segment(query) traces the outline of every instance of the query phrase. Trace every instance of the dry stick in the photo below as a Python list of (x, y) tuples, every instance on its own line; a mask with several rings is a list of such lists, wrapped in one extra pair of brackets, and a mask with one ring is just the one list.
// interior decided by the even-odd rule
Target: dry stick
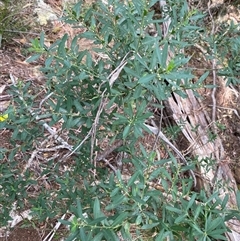
[[(163, 108), (161, 108), (160, 118), (158, 128), (160, 132), (162, 128), (163, 113)], [(159, 135), (157, 135), (155, 141), (154, 140), (153, 150), (155, 150), (156, 146), (158, 141)]]
[(166, 38), (169, 31), (169, 27), (171, 23), (171, 19), (169, 15), (167, 14), (165, 14), (165, 10), (167, 6), (166, 1), (164, 0), (159, 0), (160, 9), (162, 9), (164, 19), (168, 21), (163, 22), (163, 38)]
[[(91, 143), (91, 161), (92, 161), (94, 146), (94, 144), (96, 140), (96, 135), (97, 127), (99, 120), (101, 114), (105, 106), (103, 106), (107, 103), (107, 99), (108, 95), (104, 98), (104, 93), (105, 93), (107, 89), (105, 89), (102, 94), (102, 97), (101, 102), (99, 106), (99, 109), (96, 116), (93, 127)], [(120, 63), (120, 65), (113, 71), (112, 71), (108, 77), (108, 79), (110, 87), (112, 87), (112, 86), (118, 77), (121, 71), (127, 63), (126, 58), (131, 52), (130, 52), (126, 54)], [(105, 159), (104, 160), (112, 170), (116, 173), (116, 171), (114, 167), (108, 162), (107, 163)], [(94, 161), (94, 166), (96, 166), (97, 156)], [(95, 175), (95, 171), (96, 171), (95, 169), (94, 173)], [(100, 90), (100, 87), (99, 88)]]
[[(95, 168), (96, 166), (96, 158), (93, 160), (94, 145), (96, 140), (96, 137), (97, 127), (99, 123), (100, 116), (104, 108), (105, 102), (106, 104), (107, 97), (104, 98), (104, 95), (107, 89), (105, 89), (102, 94), (101, 97), (101, 102), (100, 102), (98, 110), (92, 127), (91, 138), (91, 147), (90, 158), (91, 164), (92, 162)], [(93, 172), (94, 172), (94, 176), (96, 176), (96, 167)]]

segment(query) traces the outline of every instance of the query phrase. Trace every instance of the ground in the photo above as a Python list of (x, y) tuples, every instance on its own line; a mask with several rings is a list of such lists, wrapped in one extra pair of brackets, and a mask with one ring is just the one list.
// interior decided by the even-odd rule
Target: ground
[[(45, 80), (43, 75), (39, 70), (39, 66), (43, 65), (43, 58), (32, 64), (25, 62), (28, 53), (26, 50), (29, 46), (30, 39), (34, 38), (39, 34), (41, 29), (45, 30), (47, 42), (52, 42), (63, 35), (67, 31), (70, 35), (74, 34), (68, 25), (60, 25), (60, 23), (56, 23), (34, 28), (37, 34), (35, 35), (31, 33), (19, 33), (7, 43), (4, 43), (0, 51), (0, 87), (2, 86), (11, 84), (10, 75), (12, 75), (16, 78), (26, 81), (31, 81), (34, 85), (36, 89), (43, 84)], [(221, 84), (216, 94), (217, 104), (217, 118), (222, 126), (222, 130), (219, 130), (219, 134), (223, 142), (226, 153), (230, 158), (230, 164), (234, 166), (233, 171), (235, 173), (236, 181), (240, 184), (240, 158), (240, 147), (239, 143), (240, 139), (240, 89), (235, 86), (234, 89), (227, 88)], [(56, 221), (55, 219), (47, 225), (25, 225), (21, 222), (11, 230), (10, 235), (6, 238), (0, 238), (0, 241), (8, 240), (11, 241), (40, 241), (51, 229)], [(12, 133), (8, 130), (1, 130), (1, 142), (0, 147), (9, 148), (10, 145), (9, 140)], [(203, 102), (211, 115), (211, 90), (204, 89), (202, 93), (204, 98)], [(61, 11), (62, 7), (61, 1), (55, 0), (44, 1), (51, 6), (58, 15)], [(206, 63), (202, 62), (200, 63), (193, 60), (191, 63), (193, 67), (201, 68), (202, 67), (209, 67)], [(141, 141), (145, 142), (146, 146), (155, 143), (151, 136), (147, 136)], [(4, 108), (9, 104), (9, 100), (5, 101), (0, 99), (0, 108)], [(4, 89), (0, 96), (6, 94)], [(31, 12), (33, 6), (29, 5)], [(84, 44), (89, 47), (89, 42)], [(211, 77), (207, 80), (211, 83)], [(62, 234), (66, 232), (66, 230), (62, 230)], [(236, 163), (239, 164), (239, 169), (236, 164)], [(202, 73), (198, 73), (200, 77)], [(36, 18), (33, 14), (32, 17)], [(59, 239), (54, 240), (60, 240), (60, 236)]]

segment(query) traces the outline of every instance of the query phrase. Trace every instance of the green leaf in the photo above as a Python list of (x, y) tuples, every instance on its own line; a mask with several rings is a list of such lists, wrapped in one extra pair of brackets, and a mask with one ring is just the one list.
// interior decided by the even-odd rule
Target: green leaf
[(209, 71), (206, 71), (198, 80), (195, 84), (197, 85), (201, 85), (204, 80), (208, 77), (209, 73)]
[(134, 91), (133, 93), (133, 97), (134, 99), (138, 99), (142, 97), (143, 95), (143, 91), (144, 93), (143, 87), (140, 85), (138, 85)]
[(127, 188), (132, 186), (132, 185), (136, 180), (140, 174), (142, 172), (139, 170), (136, 172), (135, 172), (129, 180), (127, 186)]
[(65, 49), (67, 38), (68, 40), (68, 34), (65, 34), (62, 38), (60, 44), (59, 42), (58, 51), (58, 55), (62, 57), (66, 57), (66, 49)]
[(80, 238), (80, 240), (85, 241), (87, 240), (87, 237), (85, 233), (85, 228), (80, 228), (79, 232), (80, 236), (79, 234)]
[(127, 212), (124, 212), (120, 213), (120, 215), (116, 217), (116, 218), (112, 224), (111, 225), (114, 229), (116, 225), (117, 226), (118, 226), (123, 223), (123, 222), (129, 215), (129, 213)]
[(217, 218), (213, 220), (210, 218), (207, 220), (207, 233), (209, 233), (218, 227), (219, 225), (224, 223), (223, 219), (221, 218)]
[(94, 237), (92, 240), (93, 241), (101, 241), (103, 236), (104, 236), (104, 233), (102, 232), (100, 232), (95, 236)]
[(205, 88), (210, 88), (208, 89), (216, 88), (218, 86), (216, 85), (204, 85)]
[(102, 221), (107, 219), (107, 217), (103, 216), (104, 217), (94, 218), (95, 219), (89, 222), (88, 223), (89, 227), (90, 226), (100, 225), (104, 222)]
[(91, 40), (95, 40), (96, 38), (96, 37), (95, 33), (88, 31), (87, 31), (82, 34), (81, 35), (82, 38), (85, 38)]
[(130, 131), (131, 125), (129, 124), (124, 128), (123, 133), (123, 139), (127, 139), (126, 138), (128, 135)]
[(188, 203), (188, 205), (186, 209), (187, 212), (188, 210), (188, 209), (192, 207), (192, 206), (195, 201), (197, 195), (198, 194), (194, 193)]
[(169, 81), (169, 83), (177, 87), (178, 87), (180, 86), (176, 85), (176, 79), (190, 79), (194, 78), (194, 75), (190, 73), (184, 72), (170, 72), (172, 73), (165, 74), (161, 74), (161, 78), (164, 79), (171, 80), (173, 81)]
[(228, 240), (224, 235), (220, 235), (226, 232), (226, 230), (224, 229), (219, 229), (221, 230), (217, 230), (215, 235), (215, 231), (214, 233), (210, 233), (209, 236), (217, 240)]
[(44, 48), (44, 34), (43, 30), (40, 34), (40, 41), (39, 41), (41, 49), (42, 48)]
[[(67, 241), (74, 241), (78, 235), (78, 231), (73, 232), (75, 233), (71, 233), (71, 235), (66, 239), (64, 240)], [(84, 240), (83, 238), (82, 240)], [(85, 238), (85, 240), (86, 240), (86, 239)]]
[(239, 211), (240, 209), (240, 192), (238, 189), (236, 192), (236, 198), (238, 209)]
[(187, 214), (182, 214), (184, 215), (181, 215), (174, 220), (174, 223), (177, 224), (178, 224), (184, 221), (185, 219), (186, 221), (186, 218)]
[(134, 114), (133, 110), (132, 105), (131, 103), (128, 103), (127, 107), (124, 108), (124, 112), (127, 116), (132, 117)]
[(110, 197), (114, 197), (120, 190), (120, 188), (118, 187), (113, 190), (112, 191), (110, 194)]
[(154, 93), (157, 99), (161, 102), (162, 100), (166, 100), (167, 98), (168, 92), (167, 92), (165, 84), (162, 84), (161, 81), (159, 81), (155, 84), (153, 85), (155, 86), (152, 86)]
[(141, 124), (135, 124), (133, 127), (133, 133), (136, 138), (138, 138), (142, 136), (143, 136)]
[(172, 212), (179, 213), (177, 214), (182, 214), (182, 210), (176, 208), (171, 206), (166, 206), (166, 209)]
[(138, 83), (143, 84), (145, 84), (153, 80), (156, 76), (156, 74), (150, 74), (146, 75), (142, 77), (138, 80)]
[(107, 241), (119, 241), (118, 237), (116, 235), (113, 231), (114, 230), (107, 229), (103, 229), (104, 236)]
[(149, 68), (147, 64), (144, 60), (145, 59), (141, 58), (138, 54), (135, 56), (136, 60), (138, 60), (148, 71), (149, 69)]
[(112, 203), (105, 207), (107, 208), (104, 208), (108, 211), (115, 209), (117, 207), (124, 202), (128, 200), (127, 199), (126, 197), (122, 195), (117, 195), (119, 196), (115, 196), (113, 199)]
[(196, 221), (199, 216), (200, 212), (201, 214), (202, 209), (201, 205), (198, 205), (196, 209), (194, 211), (194, 221)]
[(82, 5), (82, 1), (78, 2), (78, 3), (74, 5), (73, 10), (75, 14), (77, 19), (79, 19), (81, 11)]
[(138, 78), (140, 78), (140, 76), (133, 70), (132, 69), (125, 66), (124, 69), (128, 75)]
[(156, 169), (152, 172), (151, 173), (149, 177), (149, 181), (150, 181), (160, 176), (159, 174), (163, 171), (162, 170), (161, 168), (158, 168)]
[(136, 225), (140, 225), (142, 222), (143, 221), (142, 216), (143, 215), (139, 214), (136, 219), (135, 222)]
[(224, 199), (222, 200), (221, 207), (223, 210), (225, 208), (227, 204), (229, 199), (229, 195), (225, 195)]
[(45, 62), (45, 67), (50, 67), (51, 64), (54, 58), (53, 56), (49, 57), (48, 57)]
[(37, 54), (35, 55), (34, 55), (30, 57), (25, 61), (29, 63), (31, 62), (35, 62), (34, 61), (40, 58), (41, 54)]
[(203, 234), (203, 232), (200, 228), (202, 227), (200, 227), (194, 223), (190, 223), (190, 224), (199, 234)]
[(168, 191), (169, 189), (169, 185), (167, 181), (167, 180), (162, 179), (161, 182), (162, 185), (165, 191)]
[(100, 203), (98, 198), (95, 198), (93, 210), (94, 219), (95, 219), (99, 218), (104, 217), (104, 216), (100, 209)]
[(82, 213), (82, 209), (81, 205), (80, 200), (81, 199), (77, 198), (77, 213), (78, 217), (84, 220), (85, 220), (85, 219)]
[[(155, 52), (154, 52), (158, 60), (160, 67), (161, 68), (163, 68), (162, 57), (162, 55), (159, 47), (156, 47), (155, 50)], [(158, 46), (158, 42), (156, 41), (155, 45)]]
[(121, 229), (121, 233), (123, 240), (132, 240), (131, 237), (130, 230), (129, 232), (130, 228), (130, 224), (128, 222), (124, 224)]
[(72, 223), (71, 222), (66, 220), (58, 219), (58, 223), (59, 222), (65, 225), (66, 226), (71, 226)]
[(168, 49), (168, 43), (167, 41), (164, 45), (162, 52), (161, 61), (162, 66), (161, 66), (164, 70), (166, 67), (167, 63)]
[(88, 231), (88, 233), (86, 241), (92, 241), (93, 237), (93, 232), (94, 234), (93, 230), (89, 230), (91, 231)]
[(92, 68), (92, 63), (93, 65), (92, 58), (92, 57), (90, 53), (87, 53), (86, 56), (86, 64), (88, 68)]
[(154, 228), (155, 227), (159, 225), (161, 223), (157, 222), (156, 223), (146, 224), (141, 227), (141, 229), (145, 230)]

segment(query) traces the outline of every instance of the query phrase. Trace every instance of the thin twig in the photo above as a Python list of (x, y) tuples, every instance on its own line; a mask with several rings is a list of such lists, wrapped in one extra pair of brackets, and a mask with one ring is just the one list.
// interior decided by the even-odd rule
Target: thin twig
[(84, 143), (91, 135), (93, 128), (91, 128), (88, 133), (85, 137), (79, 144), (80, 145), (76, 145), (78, 146), (76, 147), (70, 152), (65, 155), (60, 161), (64, 161), (65, 160), (76, 152)]
[[(98, 127), (100, 116), (103, 110), (107, 100), (107, 97), (104, 98), (104, 95), (107, 89), (105, 89), (102, 94), (101, 97), (101, 102), (100, 102), (98, 110), (92, 127), (91, 140), (91, 149), (90, 158), (91, 164), (92, 162), (95, 168), (96, 166), (96, 159), (97, 158), (93, 159), (94, 146), (95, 146), (96, 138), (97, 127)], [(96, 176), (96, 167), (93, 172), (94, 172), (94, 176)]]
[(39, 109), (41, 109), (44, 102), (48, 99), (53, 95), (53, 92), (52, 92), (46, 96), (40, 103), (39, 105)]
[[(158, 128), (160, 132), (162, 128), (163, 113), (163, 108), (161, 108), (160, 118)], [(158, 141), (159, 135), (157, 135), (153, 146), (153, 151), (156, 147), (156, 145)]]
[(116, 149), (123, 145), (123, 140), (120, 140), (116, 142), (111, 146), (109, 147), (97, 156), (96, 160), (99, 161), (103, 160), (104, 159)]
[(104, 162), (112, 169), (115, 174), (117, 173), (117, 171), (115, 167), (106, 159), (103, 159)]
[(40, 152), (52, 152), (60, 149), (64, 149), (65, 147), (65, 145), (58, 145), (60, 146), (56, 146), (49, 148), (37, 148), (37, 151)]
[(108, 79), (110, 87), (112, 87), (113, 83), (115, 82), (119, 75), (121, 71), (127, 63), (127, 61), (125, 60), (130, 53), (132, 53), (131, 51), (127, 53), (121, 61), (118, 67), (117, 67), (112, 71), (108, 77)]

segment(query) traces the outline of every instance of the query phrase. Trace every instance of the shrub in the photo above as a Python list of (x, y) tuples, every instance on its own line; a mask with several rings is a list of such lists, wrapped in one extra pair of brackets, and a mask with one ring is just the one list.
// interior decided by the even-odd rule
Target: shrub
[[(0, 123), (2, 127), (12, 129), (12, 150), (1, 149), (2, 156), (8, 156), (8, 162), (1, 164), (1, 191), (6, 197), (1, 197), (3, 221), (8, 220), (9, 204), (16, 201), (19, 208), (23, 208), (23, 198), (30, 205), (35, 216), (42, 220), (48, 217), (54, 217), (68, 210), (75, 215), (72, 221), (60, 220), (66, 225), (70, 225), (70, 235), (66, 240), (119, 240), (120, 235), (123, 240), (210, 240), (226, 240), (224, 234), (228, 229), (224, 223), (234, 215), (226, 206), (228, 198), (221, 200), (217, 191), (209, 196), (203, 191), (197, 193), (192, 190), (193, 180), (185, 175), (186, 170), (194, 169), (194, 160), (189, 160), (189, 166), (181, 166), (169, 151), (169, 158), (161, 159), (157, 158), (155, 149), (149, 150), (138, 142), (149, 131), (145, 124), (152, 115), (154, 108), (162, 109), (162, 104), (174, 92), (185, 98), (185, 89), (198, 90), (203, 84), (206, 74), (202, 77), (200, 82), (193, 83), (194, 76), (187, 66), (190, 58), (185, 56), (182, 50), (191, 48), (205, 29), (201, 25), (201, 19), (205, 16), (195, 11), (189, 11), (185, 1), (171, 2), (168, 11), (172, 19), (168, 36), (163, 38), (161, 28), (164, 18), (155, 19), (154, 11), (149, 10), (157, 1), (134, 0), (125, 2), (112, 0), (105, 4), (100, 1), (87, 8), (79, 1), (63, 20), (81, 31), (72, 39), (67, 34), (49, 47), (44, 46), (44, 34), (32, 41), (31, 51), (36, 52), (28, 61), (34, 61), (43, 55), (46, 60), (42, 71), (47, 79), (42, 88), (46, 93), (40, 102), (37, 89), (32, 95), (29, 90), (31, 84), (15, 83), (12, 89), (17, 108), (8, 109), (9, 121)], [(59, 135), (64, 134), (69, 145), (61, 141), (64, 146), (62, 156), (52, 157), (35, 167), (23, 169), (23, 165), (34, 157), (34, 146), (39, 151), (44, 145), (44, 128), (48, 122), (48, 126), (60, 128)], [(120, 168), (113, 167), (114, 174), (98, 164), (99, 160), (96, 151), (101, 152), (98, 140), (108, 139), (109, 146), (118, 142), (123, 143), (114, 150), (126, 154), (122, 161), (124, 167), (130, 167), (128, 179), (123, 177)], [(54, 189), (42, 186), (35, 196), (27, 188), (42, 183), (35, 180), (36, 174), (41, 181), (47, 176), (47, 182), (58, 187)], [(83, 40), (92, 45), (92, 50), (83, 49), (78, 41)], [(16, 154), (22, 152), (22, 163), (18, 162)], [(174, 53), (174, 57), (168, 61), (169, 49)], [(153, 26), (154, 32), (153, 36), (148, 32), (149, 26)], [(51, 149), (57, 151), (56, 145), (51, 142)]]

